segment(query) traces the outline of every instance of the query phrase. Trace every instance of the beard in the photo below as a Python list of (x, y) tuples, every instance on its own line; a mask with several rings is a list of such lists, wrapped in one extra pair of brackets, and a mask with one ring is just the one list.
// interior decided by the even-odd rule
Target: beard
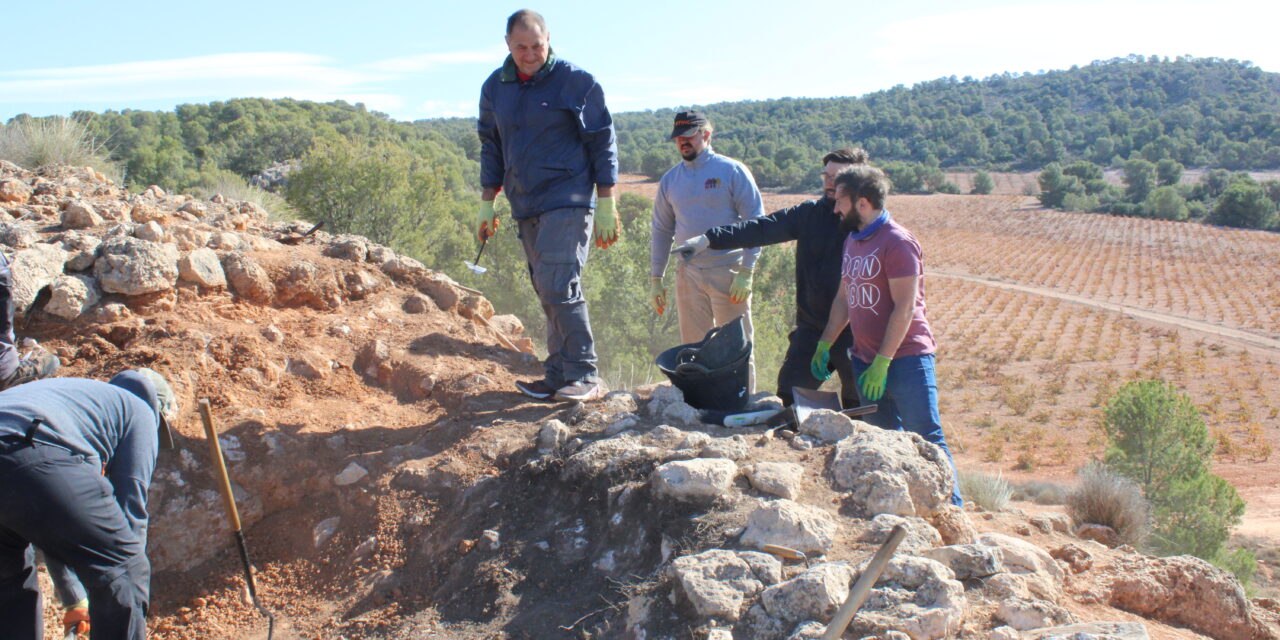
[(859, 219), (857, 213), (853, 211), (847, 213), (842, 215), (839, 224), (839, 229), (842, 234), (848, 234), (859, 230)]
[(680, 150), (681, 156), (684, 160), (688, 161), (692, 161), (697, 158), (698, 152), (691, 147), (687, 150), (683, 149)]

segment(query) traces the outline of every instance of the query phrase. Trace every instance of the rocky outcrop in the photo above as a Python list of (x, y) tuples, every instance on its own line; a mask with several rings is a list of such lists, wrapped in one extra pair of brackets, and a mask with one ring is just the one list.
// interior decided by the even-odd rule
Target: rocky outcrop
[(952, 475), (949, 463), (941, 449), (913, 433), (885, 430), (859, 422), (850, 421), (854, 429), (850, 436), (837, 442), (829, 471), (834, 485), (849, 492), (849, 496), (862, 513), (868, 517), (883, 513), (904, 516), (929, 517), (947, 503), (951, 492)]

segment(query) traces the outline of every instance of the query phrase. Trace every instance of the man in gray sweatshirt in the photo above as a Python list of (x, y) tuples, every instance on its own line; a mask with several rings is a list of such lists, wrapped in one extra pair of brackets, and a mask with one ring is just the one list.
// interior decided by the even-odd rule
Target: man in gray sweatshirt
[[(671, 137), (683, 159), (661, 178), (652, 216), (650, 296), (656, 312), (662, 315), (668, 302), (663, 280), (673, 241), (680, 244), (712, 228), (764, 216), (763, 202), (751, 173), (742, 163), (714, 152), (709, 144), (714, 127), (700, 110), (677, 112)], [(676, 270), (676, 304), (683, 343), (698, 342), (711, 329), (743, 316), (748, 340), (753, 337), (750, 309), (752, 272), (760, 250), (753, 249), (709, 250), (678, 260)], [(754, 390), (754, 368), (752, 364), (750, 389)]]

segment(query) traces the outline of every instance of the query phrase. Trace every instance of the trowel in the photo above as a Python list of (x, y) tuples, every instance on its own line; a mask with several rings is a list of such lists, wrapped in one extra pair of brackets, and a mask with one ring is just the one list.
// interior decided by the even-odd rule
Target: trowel
[(487, 237), (486, 240), (482, 241), (476, 257), (472, 262), (463, 262), (474, 274), (480, 275), (487, 272), (487, 268), (480, 266), (478, 262), (487, 242)]

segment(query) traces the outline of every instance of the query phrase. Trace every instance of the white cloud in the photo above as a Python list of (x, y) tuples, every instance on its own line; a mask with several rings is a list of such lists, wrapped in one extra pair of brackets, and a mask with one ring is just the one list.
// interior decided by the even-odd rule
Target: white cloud
[(473, 117), (477, 115), (478, 106), (476, 101), (458, 101), (426, 100), (419, 105), (416, 116), (418, 118), (467, 117)]

